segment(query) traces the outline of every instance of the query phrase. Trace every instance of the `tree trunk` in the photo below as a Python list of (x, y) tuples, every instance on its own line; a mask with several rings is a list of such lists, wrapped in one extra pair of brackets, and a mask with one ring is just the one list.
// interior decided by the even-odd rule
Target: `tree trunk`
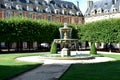
[(7, 44), (8, 52), (10, 52), (10, 43), (8, 42)]
[(1, 52), (1, 41), (0, 43), (0, 54)]
[(111, 43), (109, 43), (109, 53), (113, 52), (112, 51)]

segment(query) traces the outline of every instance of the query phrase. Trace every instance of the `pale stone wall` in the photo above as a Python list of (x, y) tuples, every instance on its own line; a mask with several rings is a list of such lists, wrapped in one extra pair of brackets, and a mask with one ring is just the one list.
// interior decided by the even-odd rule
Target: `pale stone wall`
[(120, 13), (113, 13), (111, 14), (102, 15), (94, 16), (85, 17), (85, 23), (87, 23), (95, 21), (107, 19), (112, 18), (120, 18)]

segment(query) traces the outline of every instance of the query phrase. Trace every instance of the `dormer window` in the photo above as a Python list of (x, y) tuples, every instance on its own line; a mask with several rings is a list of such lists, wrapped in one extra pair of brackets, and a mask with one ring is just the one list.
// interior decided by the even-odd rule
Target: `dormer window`
[(62, 11), (62, 14), (66, 13), (65, 12), (64, 8)]
[(112, 11), (114, 12), (117, 12), (117, 9), (115, 8), (114, 7)]
[(110, 10), (106, 9), (105, 8), (104, 13), (109, 13), (109, 11)]
[(27, 3), (29, 3), (29, 0), (26, 0)]
[(75, 15), (75, 12), (71, 10), (69, 12), (70, 15)]
[(96, 9), (93, 9), (91, 12), (92, 15), (95, 15), (97, 13)]
[(67, 10), (64, 10), (64, 14), (67, 15), (68, 14)]
[(46, 12), (49, 13), (51, 13), (51, 11), (49, 7), (47, 9), (46, 7)]
[(33, 7), (28, 5), (27, 6), (27, 11), (33, 11)]
[(54, 10), (55, 14), (59, 14), (59, 9), (56, 9)]
[(101, 14), (103, 11), (102, 7), (101, 9), (100, 7), (97, 11), (98, 14)]
[(16, 9), (18, 10), (22, 10), (22, 6), (18, 4), (17, 6), (16, 4)]
[(36, 10), (39, 11), (40, 11), (40, 9), (37, 5)]
[(7, 9), (11, 9), (11, 5), (9, 3), (5, 3), (6, 10)]
[(78, 17), (81, 13), (82, 12), (80, 12), (75, 13), (77, 14)]

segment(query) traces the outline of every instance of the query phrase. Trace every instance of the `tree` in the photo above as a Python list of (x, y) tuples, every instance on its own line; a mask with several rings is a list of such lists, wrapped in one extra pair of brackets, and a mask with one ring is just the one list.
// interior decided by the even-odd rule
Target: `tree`
[(79, 34), (79, 39), (82, 41), (97, 42), (103, 42), (108, 44), (115, 43), (119, 43), (120, 41), (120, 22), (119, 24), (120, 20), (120, 19), (110, 19), (106, 20), (103, 20), (90, 23), (85, 24), (80, 28), (79, 32), (78, 36)]
[(56, 54), (57, 52), (57, 47), (55, 42), (53, 41), (51, 46), (50, 53), (52, 54)]
[(92, 55), (96, 55), (97, 53), (96, 46), (95, 48), (95, 43), (93, 41), (90, 51), (91, 56)]

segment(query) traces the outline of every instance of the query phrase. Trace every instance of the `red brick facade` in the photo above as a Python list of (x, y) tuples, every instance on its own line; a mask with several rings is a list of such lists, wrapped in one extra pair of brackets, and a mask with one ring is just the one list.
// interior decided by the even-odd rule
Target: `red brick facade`
[[(65, 23), (63, 22), (72, 23), (76, 23), (74, 24), (82, 23), (83, 25), (84, 21), (84, 17), (73, 16), (67, 15), (51, 14), (41, 13), (33, 12), (23, 11), (11, 10), (7, 10), (11, 13), (11, 17), (14, 16), (18, 16), (19, 12), (20, 12), (22, 16), (27, 17), (29, 17), (29, 14), (32, 14), (32, 18), (35, 19), (39, 19), (39, 15), (41, 15), (41, 19), (48, 20), (49, 15), (51, 17), (51, 21), (58, 22), (60, 22)], [(0, 18), (6, 18), (7, 17), (6, 14), (7, 16), (7, 11), (5, 10), (0, 10)]]

